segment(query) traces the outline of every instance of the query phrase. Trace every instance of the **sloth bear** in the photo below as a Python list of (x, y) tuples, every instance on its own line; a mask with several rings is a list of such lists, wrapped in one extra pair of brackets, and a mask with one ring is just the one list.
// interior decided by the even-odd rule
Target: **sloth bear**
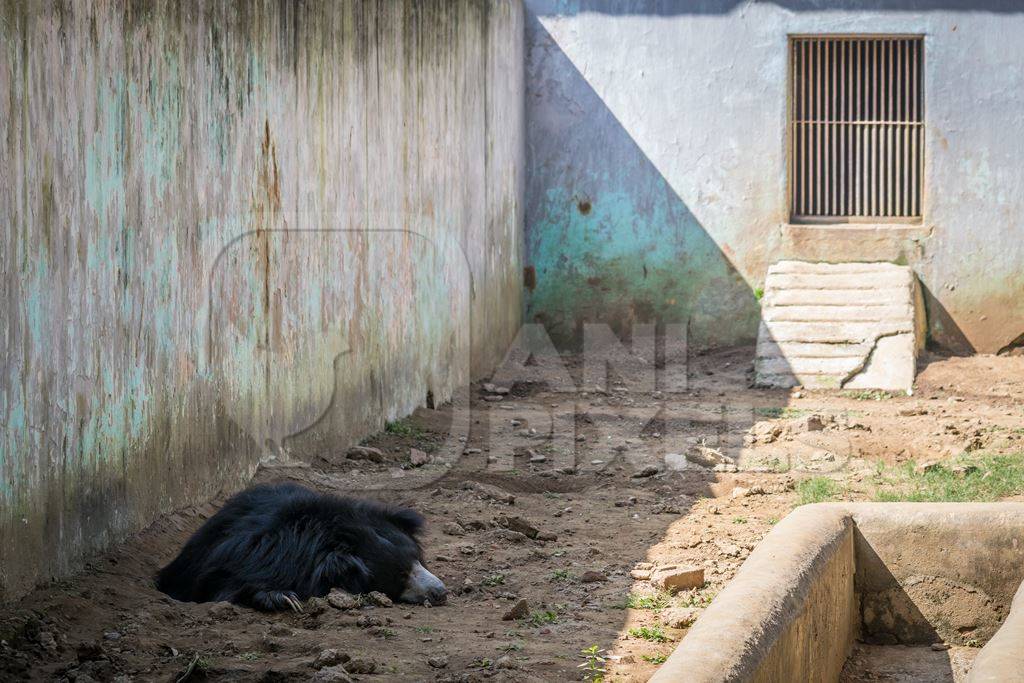
[(311, 597), (325, 595), (334, 587), (352, 593), (381, 592), (396, 600), (414, 603), (444, 604), (447, 594), (444, 584), (423, 566), (421, 549), (415, 537), (424, 524), (421, 516), (411, 509), (317, 493), (294, 483), (255, 486), (234, 496), (191, 537), (175, 560), (162, 569), (156, 577), (156, 588), (175, 599), (188, 602), (226, 601), (267, 611), (286, 609), (301, 611), (301, 602)]

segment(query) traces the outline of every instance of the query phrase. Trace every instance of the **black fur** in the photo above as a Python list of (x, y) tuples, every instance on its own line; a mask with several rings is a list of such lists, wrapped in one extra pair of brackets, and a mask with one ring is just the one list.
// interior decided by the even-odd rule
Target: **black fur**
[(423, 524), (422, 516), (410, 509), (316, 493), (297, 484), (258, 485), (234, 496), (190, 538), (176, 559), (157, 573), (156, 588), (178, 600), (192, 602), (227, 601), (264, 610), (288, 609), (294, 602), (325, 595), (334, 587), (353, 593), (381, 591), (396, 600), (402, 593), (412, 565), (423, 558), (416, 536)]

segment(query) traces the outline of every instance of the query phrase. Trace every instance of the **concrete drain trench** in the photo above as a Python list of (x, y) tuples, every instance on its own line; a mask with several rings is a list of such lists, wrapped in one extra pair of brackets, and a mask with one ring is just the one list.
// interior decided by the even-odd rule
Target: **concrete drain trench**
[(803, 506), (786, 517), (765, 537), (727, 587), (716, 598), (652, 679), (652, 683), (744, 681), (966, 681), (971, 683), (1024, 681), (1024, 504), (832, 503)]

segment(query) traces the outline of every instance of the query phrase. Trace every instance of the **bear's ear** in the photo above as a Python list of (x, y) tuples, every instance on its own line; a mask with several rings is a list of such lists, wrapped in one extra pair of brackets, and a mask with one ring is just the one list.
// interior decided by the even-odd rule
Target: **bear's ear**
[(313, 581), (319, 588), (321, 592), (326, 593), (332, 588), (342, 588), (351, 593), (364, 593), (368, 585), (369, 569), (361, 559), (344, 551), (336, 551), (326, 555), (316, 567), (313, 574)]
[(391, 508), (386, 511), (385, 516), (390, 522), (409, 535), (414, 536), (422, 530), (425, 522), (424, 518), (417, 512), (408, 508)]

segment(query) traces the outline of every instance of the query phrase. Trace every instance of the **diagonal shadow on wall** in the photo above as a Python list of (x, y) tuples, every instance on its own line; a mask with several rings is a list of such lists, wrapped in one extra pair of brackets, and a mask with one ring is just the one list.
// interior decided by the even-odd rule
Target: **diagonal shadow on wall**
[(580, 348), (584, 323), (607, 323), (620, 338), (627, 338), (634, 323), (689, 323), (689, 342), (696, 347), (752, 342), (756, 336), (759, 308), (754, 292), (707, 231), (533, 13), (527, 13), (527, 73), (531, 74), (527, 94), (526, 311), (525, 320), (541, 323), (559, 347)]

